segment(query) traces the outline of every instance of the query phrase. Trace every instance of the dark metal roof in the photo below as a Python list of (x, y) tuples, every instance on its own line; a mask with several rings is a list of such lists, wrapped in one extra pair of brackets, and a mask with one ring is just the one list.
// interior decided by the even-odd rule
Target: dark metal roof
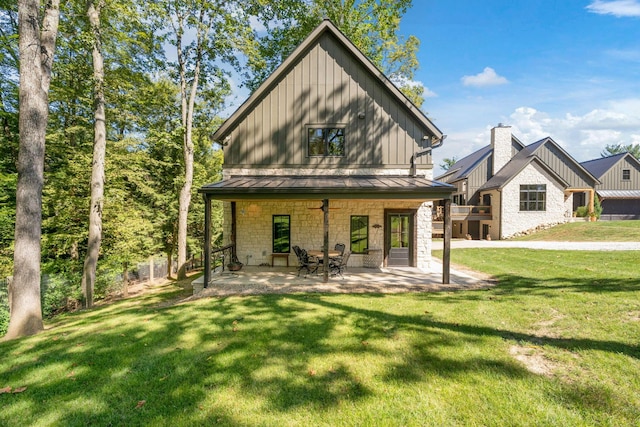
[(502, 169), (488, 181), (478, 189), (481, 190), (497, 189), (503, 187), (529, 164), (535, 162), (546, 171), (551, 176), (566, 188), (570, 185), (547, 165), (537, 156), (531, 154), (525, 149), (516, 154)]
[(448, 182), (454, 182), (457, 180), (466, 178), (480, 163), (483, 160), (493, 152), (491, 145), (488, 145), (459, 160), (444, 174), (437, 177), (436, 179), (441, 179), (446, 178)]
[[(438, 180), (446, 180), (448, 182), (454, 182), (458, 180), (465, 179), (480, 165), (482, 161), (493, 154), (493, 150), (491, 145), (488, 145), (459, 160), (451, 166), (447, 172), (435, 178)], [(516, 144), (520, 149), (524, 149), (524, 144), (519, 139), (512, 135), (511, 140), (512, 145)]]
[(611, 156), (592, 160), (581, 163), (581, 165), (597, 178), (600, 178), (619, 161), (629, 153), (625, 152)]
[(456, 188), (446, 183), (429, 180), (423, 177), (399, 176), (355, 176), (343, 175), (341, 176), (237, 176), (201, 187), (198, 192), (208, 195), (217, 200), (254, 199), (320, 199), (324, 198), (335, 199), (406, 199), (423, 200), (448, 198)]

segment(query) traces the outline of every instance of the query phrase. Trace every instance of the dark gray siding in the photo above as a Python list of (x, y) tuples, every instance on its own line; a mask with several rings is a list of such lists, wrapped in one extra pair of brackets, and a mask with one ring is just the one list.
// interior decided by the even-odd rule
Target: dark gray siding
[[(616, 190), (640, 190), (640, 169), (635, 161), (631, 161), (628, 156), (618, 162), (600, 177), (601, 185), (597, 185), (597, 189)], [(630, 180), (623, 180), (623, 170), (627, 168), (630, 172)]]
[(478, 189), (483, 185), (491, 178), (492, 170), (492, 162), (493, 156), (488, 156), (487, 158), (481, 161), (478, 165), (471, 173), (468, 178), (467, 190), (468, 192), (467, 196), (468, 204), (472, 205), (476, 205), (480, 204)]
[[(428, 146), (421, 138), (429, 133), (395, 99), (390, 92), (361, 65), (358, 60), (352, 57), (332, 35), (326, 33), (306, 54), (285, 73), (283, 78), (275, 83), (255, 107), (240, 122), (231, 132), (229, 144), (225, 149), (225, 167), (311, 167), (324, 168), (347, 167), (408, 167), (412, 153)], [(307, 125), (341, 125), (345, 127), (345, 145), (346, 153), (344, 157), (311, 157), (307, 156), (306, 129)], [(418, 159), (417, 164), (431, 167), (432, 157), (428, 155)], [(364, 113), (364, 119), (358, 118), (358, 113)]]
[(577, 167), (575, 162), (565, 153), (549, 142), (547, 142), (540, 147), (535, 153), (550, 169), (554, 171), (564, 180), (568, 183), (571, 188), (593, 188), (596, 182), (590, 177), (588, 173)]

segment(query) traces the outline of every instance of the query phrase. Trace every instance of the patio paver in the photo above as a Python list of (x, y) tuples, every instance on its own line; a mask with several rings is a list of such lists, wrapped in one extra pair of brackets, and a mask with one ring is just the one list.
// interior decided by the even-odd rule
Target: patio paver
[(476, 273), (470, 273), (451, 269), (450, 284), (442, 284), (442, 266), (435, 260), (433, 267), (434, 273), (425, 272), (415, 268), (390, 268), (378, 269), (349, 267), (343, 277), (337, 276), (331, 277), (328, 283), (323, 282), (321, 273), (298, 277), (296, 267), (264, 267), (246, 266), (238, 272), (226, 272), (214, 274), (208, 287), (190, 298), (214, 296), (247, 295), (269, 293), (276, 293), (280, 294), (313, 292), (324, 293), (383, 293), (428, 292), (482, 289), (495, 285), (495, 281)]

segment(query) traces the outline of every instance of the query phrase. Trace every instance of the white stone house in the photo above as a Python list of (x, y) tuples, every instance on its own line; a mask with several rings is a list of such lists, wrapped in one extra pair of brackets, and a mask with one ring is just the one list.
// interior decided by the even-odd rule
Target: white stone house
[(491, 130), (491, 144), (458, 161), (444, 174), (436, 178), (456, 186), (453, 196), (452, 219), (452, 237), (463, 237), (469, 235), (475, 239), (505, 239), (540, 227), (564, 223), (571, 219), (574, 206), (573, 195), (578, 194), (585, 199), (593, 212), (594, 186), (600, 182), (554, 141), (548, 137), (526, 146), (513, 136), (509, 126), (499, 125)]
[[(440, 130), (328, 20), (324, 20), (229, 118), (212, 136), (224, 149), (223, 181), (203, 186), (200, 190), (205, 199), (205, 220), (209, 221), (211, 200), (224, 201), (224, 244), (232, 244), (237, 258), (246, 265), (277, 264), (295, 265), (294, 245), (310, 250), (327, 250), (342, 242), (350, 253), (349, 266), (411, 266), (426, 270), (431, 269), (431, 223), (433, 204), (449, 201), (453, 186), (433, 181), (431, 150), (441, 145), (444, 137)], [(205, 262), (210, 260), (210, 237), (205, 236)], [(442, 275), (448, 280), (448, 258)], [(206, 222), (205, 233), (210, 229)]]

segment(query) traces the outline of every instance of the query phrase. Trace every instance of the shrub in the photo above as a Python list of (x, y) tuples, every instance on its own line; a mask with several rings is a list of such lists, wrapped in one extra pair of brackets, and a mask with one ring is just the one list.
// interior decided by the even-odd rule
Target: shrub
[(580, 206), (576, 209), (575, 214), (575, 216), (578, 217), (586, 217), (588, 214), (588, 207), (586, 206)]

